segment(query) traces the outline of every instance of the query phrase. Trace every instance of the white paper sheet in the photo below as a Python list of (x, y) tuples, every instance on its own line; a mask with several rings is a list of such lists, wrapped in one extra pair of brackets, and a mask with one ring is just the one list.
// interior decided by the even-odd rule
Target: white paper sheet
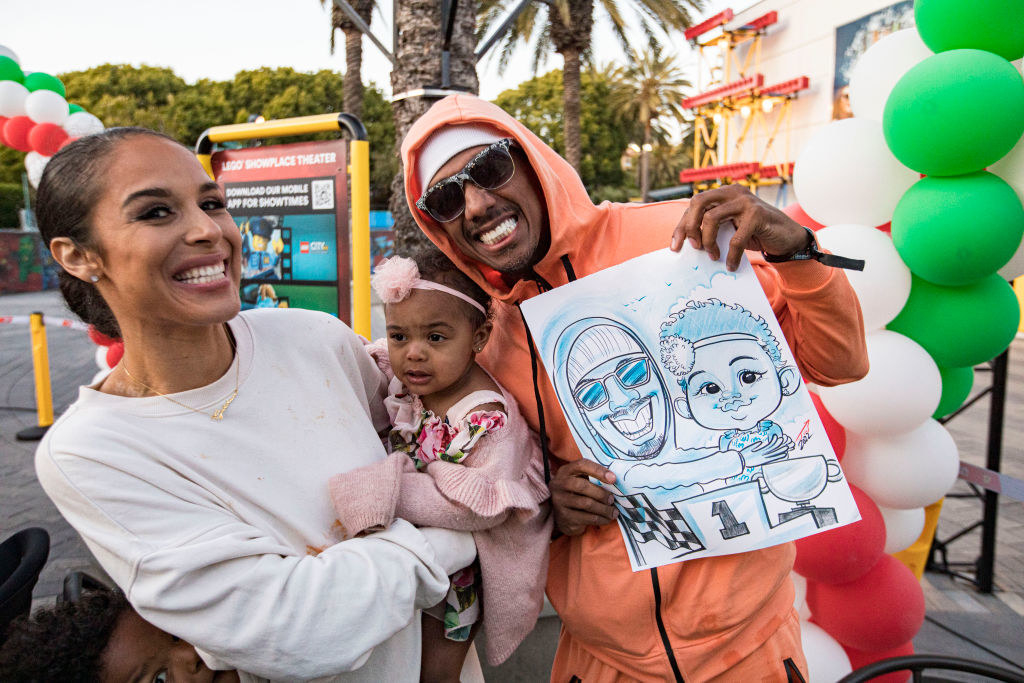
[(735, 274), (687, 244), (679, 254), (664, 250), (645, 255), (527, 300), (521, 307), (581, 453), (617, 473), (616, 485), (603, 484), (616, 496), (620, 525), (634, 571), (696, 558), (743, 552), (787, 542), (859, 520), (857, 507), (772, 310), (747, 259)]

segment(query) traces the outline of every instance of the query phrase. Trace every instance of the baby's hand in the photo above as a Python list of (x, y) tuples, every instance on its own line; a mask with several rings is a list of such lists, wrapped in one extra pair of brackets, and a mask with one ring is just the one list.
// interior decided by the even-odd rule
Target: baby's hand
[(757, 441), (743, 448), (740, 453), (746, 467), (759, 466), (783, 457), (788, 453), (792, 442), (787, 443), (788, 437), (781, 438), (776, 434), (763, 441)]

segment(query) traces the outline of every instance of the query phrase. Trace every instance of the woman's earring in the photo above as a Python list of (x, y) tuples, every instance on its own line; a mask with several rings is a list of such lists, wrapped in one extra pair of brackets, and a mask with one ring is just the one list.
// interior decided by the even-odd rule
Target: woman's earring
[(90, 276), (90, 281), (95, 284), (100, 280), (99, 276), (94, 274)]

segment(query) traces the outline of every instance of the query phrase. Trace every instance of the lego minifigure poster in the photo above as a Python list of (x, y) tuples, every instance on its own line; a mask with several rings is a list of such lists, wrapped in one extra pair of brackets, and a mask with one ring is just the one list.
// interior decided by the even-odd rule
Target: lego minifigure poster
[(242, 233), (242, 269), (241, 296), (243, 309), (266, 307), (297, 307), (325, 311), (349, 320), (350, 284), (345, 140), (336, 140), (224, 150), (213, 154), (211, 161), (217, 180), (224, 186), (228, 209)]
[(521, 307), (582, 456), (613, 470), (617, 478), (615, 485), (604, 484), (614, 494), (619, 523), (634, 571), (696, 558), (738, 553), (780, 544), (859, 520), (859, 513), (847, 483), (780, 328), (750, 263), (745, 259), (736, 273), (686, 244), (680, 254), (664, 250), (642, 256), (529, 299)]

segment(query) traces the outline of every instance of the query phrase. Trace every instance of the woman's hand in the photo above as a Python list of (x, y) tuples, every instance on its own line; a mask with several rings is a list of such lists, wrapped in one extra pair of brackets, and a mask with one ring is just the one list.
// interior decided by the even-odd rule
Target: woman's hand
[(618, 511), (612, 504), (614, 497), (608, 490), (592, 483), (588, 477), (609, 483), (615, 483), (615, 474), (595, 462), (584, 459), (580, 459), (561, 466), (549, 483), (556, 529), (564, 535), (573, 536), (582, 534), (590, 524), (600, 526), (615, 520)]
[(672, 236), (670, 247), (673, 251), (680, 251), (684, 240), (689, 240), (693, 248), (706, 250), (713, 261), (720, 257), (717, 239), (720, 225), (731, 222), (737, 230), (730, 240), (726, 263), (727, 270), (734, 271), (738, 268), (744, 250), (752, 249), (776, 256), (788, 256), (808, 246), (808, 235), (805, 229), (780, 210), (762, 201), (742, 185), (727, 185), (697, 194), (690, 201)]

